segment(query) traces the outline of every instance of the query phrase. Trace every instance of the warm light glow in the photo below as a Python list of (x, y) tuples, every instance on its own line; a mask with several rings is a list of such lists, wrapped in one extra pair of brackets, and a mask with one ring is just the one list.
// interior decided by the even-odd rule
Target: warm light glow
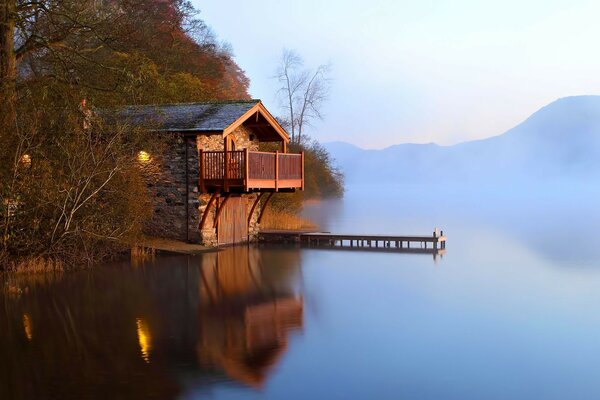
[(27, 167), (31, 166), (31, 156), (28, 154), (24, 154), (21, 158), (20, 160), (23, 165)]
[(32, 334), (32, 327), (30, 318), (28, 314), (24, 314), (23, 317), (23, 323), (25, 335), (28, 340), (31, 341), (33, 337)]
[(142, 319), (138, 318), (136, 320), (138, 340), (142, 355), (142, 357), (145, 361), (145, 362), (149, 363), (150, 350), (152, 349), (151, 342), (151, 337), (149, 329), (145, 322)]
[(138, 156), (138, 160), (142, 163), (148, 163), (151, 159), (151, 158), (150, 154), (145, 151), (139, 151)]

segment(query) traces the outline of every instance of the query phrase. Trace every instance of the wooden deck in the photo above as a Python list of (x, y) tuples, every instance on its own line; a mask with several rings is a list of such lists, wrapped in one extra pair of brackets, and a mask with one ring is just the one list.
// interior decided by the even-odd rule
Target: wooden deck
[(304, 188), (304, 154), (249, 151), (245, 149), (240, 151), (200, 151), (200, 170), (199, 185), (202, 192), (221, 190), (227, 192), (231, 189), (246, 192), (254, 190), (267, 189), (278, 191), (291, 191)]

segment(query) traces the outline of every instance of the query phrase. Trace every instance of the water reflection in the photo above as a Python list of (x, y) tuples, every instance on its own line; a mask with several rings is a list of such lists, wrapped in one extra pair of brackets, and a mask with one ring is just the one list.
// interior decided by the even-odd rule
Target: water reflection
[(151, 339), (150, 331), (146, 323), (142, 319), (138, 318), (136, 320), (137, 332), (138, 340), (142, 356), (145, 362), (149, 363), (150, 361)]
[(23, 313), (23, 320), (24, 332), (26, 337), (29, 342), (33, 339), (32, 331), (31, 322), (29, 315), (25, 313), (24, 315)]
[[(279, 279), (263, 267), (262, 253), (255, 249), (249, 251), (245, 248), (233, 248), (209, 257), (204, 257), (200, 268), (201, 280), (200, 291), (201, 305), (199, 309), (200, 328), (197, 349), (199, 360), (203, 365), (222, 370), (230, 377), (242, 383), (257, 388), (263, 385), (270, 371), (287, 348), (289, 331), (301, 328), (303, 320), (303, 298), (295, 293), (289, 281)], [(278, 266), (285, 269), (285, 265)]]
[(116, 397), (133, 398), (172, 398), (210, 391), (224, 383), (242, 385), (251, 390), (264, 384), (288, 347), (291, 332), (301, 329), (303, 322), (303, 298), (298, 284), (300, 277), (300, 254), (298, 249), (261, 250), (245, 247), (237, 247), (214, 253), (192, 257), (157, 257), (155, 261), (136, 267), (124, 263), (99, 267), (90, 271), (65, 274), (58, 280), (34, 279), (20, 284), (29, 289), (21, 296), (0, 295), (0, 355), (0, 399), (57, 398), (71, 399)]

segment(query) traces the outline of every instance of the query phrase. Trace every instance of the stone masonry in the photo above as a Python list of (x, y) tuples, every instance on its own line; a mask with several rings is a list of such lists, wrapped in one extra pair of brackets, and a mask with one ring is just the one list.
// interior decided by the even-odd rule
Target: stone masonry
[(152, 198), (153, 214), (145, 230), (147, 234), (154, 236), (199, 243), (198, 224), (198, 178), (199, 168), (196, 138), (173, 134), (173, 138), (169, 138), (164, 152), (161, 156), (151, 155), (148, 160), (139, 160), (146, 176), (150, 193)]

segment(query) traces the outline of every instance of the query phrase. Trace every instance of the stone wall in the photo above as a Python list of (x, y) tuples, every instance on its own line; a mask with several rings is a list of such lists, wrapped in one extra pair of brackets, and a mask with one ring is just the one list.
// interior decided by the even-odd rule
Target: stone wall
[[(236, 150), (242, 150), (246, 148), (251, 151), (258, 151), (259, 147), (259, 141), (249, 128), (242, 125), (233, 131), (230, 135), (234, 138)], [(198, 150), (211, 151), (223, 151), (224, 147), (224, 139), (222, 134), (214, 134), (212, 135), (199, 135), (197, 141)]]
[[(257, 205), (256, 209), (255, 209), (249, 224), (248, 240), (253, 241), (257, 240), (258, 236), (259, 229), (258, 220), (258, 216), (260, 215), (261, 209), (260, 205)], [(248, 197), (249, 198), (248, 203), (248, 209), (247, 214), (249, 214), (251, 208), (259, 194), (249, 194)]]
[[(203, 229), (199, 231), (200, 241), (203, 245), (210, 246), (217, 246), (218, 242), (217, 232), (215, 226), (217, 205), (219, 204), (216, 200), (208, 212), (210, 212), (206, 219)], [(202, 219), (211, 197), (211, 194), (199, 194), (199, 211), (200, 219)]]
[(145, 230), (149, 235), (197, 243), (200, 238), (198, 232), (199, 215), (198, 210), (198, 187), (199, 169), (197, 146), (195, 137), (185, 137), (173, 134), (173, 138), (169, 138), (163, 154), (158, 156), (150, 155), (149, 159), (144, 161), (140, 160), (148, 183), (148, 189), (152, 198), (153, 214)]
[[(233, 136), (236, 146), (236, 150), (242, 150), (246, 148), (250, 151), (258, 151), (259, 147), (259, 142), (255, 135), (253, 135), (250, 129), (242, 125), (241, 125), (230, 134)], [(253, 138), (251, 141), (251, 136)]]
[(201, 150), (208, 151), (223, 151), (224, 147), (224, 140), (222, 134), (216, 134), (212, 135), (198, 135), (197, 140), (197, 151)]

